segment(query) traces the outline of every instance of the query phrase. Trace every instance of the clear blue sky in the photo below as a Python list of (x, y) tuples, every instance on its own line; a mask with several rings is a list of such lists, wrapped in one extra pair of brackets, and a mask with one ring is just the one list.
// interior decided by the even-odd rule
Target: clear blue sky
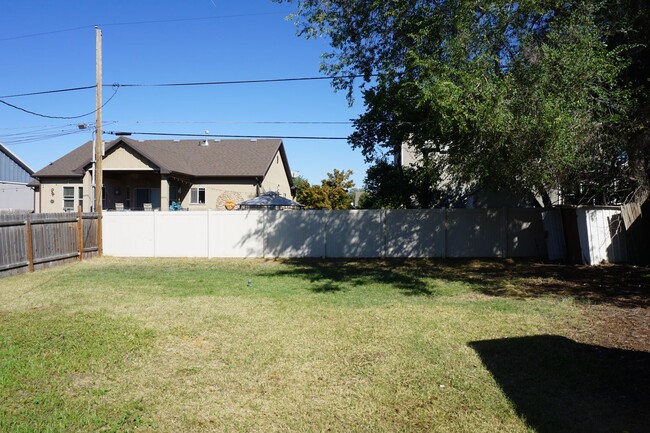
[[(228, 1), (224, 0), (113, 0), (109, 1), (47, 0), (2, 1), (0, 8), (0, 96), (55, 89), (95, 85), (95, 23), (103, 30), (103, 83), (138, 84), (248, 80), (319, 76), (320, 55), (329, 49), (327, 40), (307, 40), (297, 37), (295, 26), (285, 19), (294, 6), (263, 0)], [(335, 93), (328, 80), (302, 82), (166, 88), (121, 88), (103, 110), (104, 130), (203, 134), (207, 130), (214, 134), (347, 137), (353, 129), (351, 124), (297, 124), (289, 122), (348, 122), (362, 112), (361, 99), (350, 109), (343, 92)], [(94, 114), (74, 120), (40, 118), (0, 104), (0, 140), (36, 171), (93, 137), (91, 130), (81, 131), (74, 126), (79, 123), (94, 124)], [(284, 139), (291, 168), (316, 184), (334, 169), (353, 169), (356, 185), (361, 187), (366, 170), (360, 151), (353, 151), (345, 140), (327, 141)], [(95, 93), (92, 89), (78, 92), (2, 99), (28, 110), (52, 116), (73, 116), (94, 111)], [(110, 88), (104, 88), (104, 102), (114, 93)], [(141, 23), (177, 19), (173, 22)], [(146, 136), (133, 136), (138, 139), (155, 138)]]

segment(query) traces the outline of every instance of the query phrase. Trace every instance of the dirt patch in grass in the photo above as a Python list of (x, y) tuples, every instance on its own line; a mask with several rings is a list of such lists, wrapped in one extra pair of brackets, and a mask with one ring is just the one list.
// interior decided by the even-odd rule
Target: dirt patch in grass
[(650, 308), (624, 308), (608, 305), (594, 305), (585, 308), (582, 324), (571, 331), (571, 337), (578, 341), (606, 347), (650, 352)]
[(468, 266), (457, 266), (456, 270), (460, 277), (479, 286), (481, 293), (492, 296), (501, 296), (517, 298), (532, 298), (545, 296), (564, 297), (578, 300), (583, 312), (583, 320), (570, 331), (570, 336), (581, 342), (607, 347), (650, 352), (650, 268), (637, 266), (607, 265), (593, 267), (523, 262), (505, 260), (503, 261), (476, 261)]

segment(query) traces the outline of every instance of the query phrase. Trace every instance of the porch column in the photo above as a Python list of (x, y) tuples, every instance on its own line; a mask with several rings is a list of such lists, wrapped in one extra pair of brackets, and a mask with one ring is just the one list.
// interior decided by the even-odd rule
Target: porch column
[(160, 196), (160, 205), (161, 211), (169, 211), (169, 184), (167, 175), (161, 175)]
[(91, 207), (93, 204), (91, 192), (93, 187), (92, 182), (92, 170), (87, 170), (84, 175), (82, 182), (83, 190), (83, 212), (90, 212)]

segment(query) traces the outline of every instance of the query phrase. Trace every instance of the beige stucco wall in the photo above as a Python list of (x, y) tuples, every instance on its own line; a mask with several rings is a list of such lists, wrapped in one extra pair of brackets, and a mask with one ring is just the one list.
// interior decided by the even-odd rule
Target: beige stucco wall
[[(63, 187), (75, 187), (75, 201), (78, 190), (77, 188), (83, 186), (82, 179), (80, 178), (73, 178), (71, 179), (57, 179), (56, 182), (45, 183), (41, 183), (39, 196), (40, 202), (39, 204), (40, 212), (45, 213), (62, 212), (64, 207), (63, 204)], [(87, 196), (86, 188), (84, 188), (84, 197), (83, 210), (88, 211), (90, 204), (90, 200)]]
[[(208, 179), (197, 179), (191, 187), (187, 186), (183, 186), (183, 199), (181, 204), (184, 209), (195, 210), (225, 210), (225, 203), (229, 200), (233, 200), (235, 203), (252, 198), (256, 196), (257, 189), (253, 180), (248, 183), (243, 183), (238, 180), (221, 180), (217, 181)], [(205, 188), (206, 204), (190, 204), (191, 197), (190, 188)]]
[(119, 147), (103, 158), (103, 170), (144, 170), (153, 171), (155, 168), (137, 154), (130, 149)]
[(40, 188), (36, 188), (34, 194), (34, 212), (37, 213), (41, 213), (41, 201), (40, 196), (41, 198)]
[(282, 197), (292, 198), (289, 182), (280, 153), (278, 150), (271, 164), (262, 183), (263, 190), (266, 192), (272, 191), (273, 192), (278, 192)]

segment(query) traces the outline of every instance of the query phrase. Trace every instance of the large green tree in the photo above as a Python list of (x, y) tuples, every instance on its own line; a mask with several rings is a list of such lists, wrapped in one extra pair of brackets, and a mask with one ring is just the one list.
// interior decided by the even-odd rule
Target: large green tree
[(335, 169), (331, 173), (327, 173), (327, 178), (322, 180), (320, 185), (310, 185), (304, 178), (300, 178), (300, 185), (297, 190), (296, 199), (298, 202), (304, 205), (306, 209), (332, 209), (337, 210), (350, 209), (352, 202), (349, 193), (354, 186), (354, 182), (350, 178), (353, 173), (350, 169), (346, 171)]
[(648, 180), (647, 108), (648, 60), (637, 60), (636, 55), (647, 52), (648, 1), (547, 0), (508, 1), (456, 0), (390, 0), (361, 2), (352, 0), (297, 0), (296, 22), (302, 35), (330, 37), (333, 50), (325, 55), (322, 69), (326, 74), (338, 76), (334, 85), (352, 97), (359, 74), (366, 111), (355, 122), (356, 129), (350, 138), (353, 147), (361, 149), (368, 162), (378, 165), (407, 142), (416, 149), (430, 178), (431, 197), (435, 195), (441, 173), (467, 185), (536, 193), (550, 205), (549, 191), (560, 189), (572, 202), (617, 202)]

